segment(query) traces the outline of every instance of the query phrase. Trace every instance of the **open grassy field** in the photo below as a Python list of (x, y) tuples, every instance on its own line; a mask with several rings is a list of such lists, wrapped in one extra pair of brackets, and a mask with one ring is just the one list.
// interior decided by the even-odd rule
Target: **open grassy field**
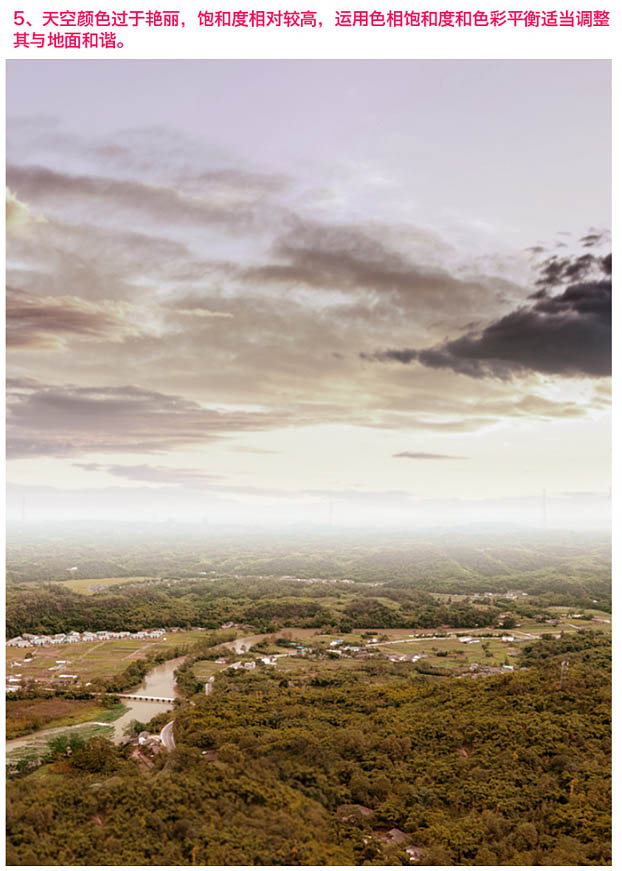
[(341, 669), (361, 669), (361, 661), (349, 657), (347, 658), (343, 657), (319, 660), (307, 659), (306, 657), (286, 656), (278, 659), (275, 667), (279, 671), (294, 674), (316, 673), (320, 671), (337, 671)]
[(578, 629), (590, 629), (602, 632), (609, 635), (612, 631), (611, 616), (600, 612), (594, 612), (600, 614), (592, 619), (585, 620), (574, 618), (560, 618), (556, 631), (562, 631), (566, 632)]
[(112, 586), (134, 582), (135, 583), (151, 579), (147, 577), (117, 577), (115, 578), (89, 578), (87, 579), (77, 578), (69, 580), (55, 582), (60, 585), (74, 592), (86, 595), (91, 595), (96, 592)]
[(220, 664), (215, 664), (214, 661), (206, 660), (198, 660), (193, 667), (193, 672), (198, 680), (206, 681), (221, 670), (227, 667)]
[(8, 699), (6, 705), (6, 734), (7, 740), (20, 737), (42, 729), (52, 729), (63, 726), (71, 726), (93, 720), (108, 722), (121, 715), (125, 709), (122, 703), (111, 708), (106, 708), (94, 701), (87, 699), (72, 699), (52, 698), (50, 699)]
[(93, 700), (74, 700), (53, 697), (23, 700), (6, 700), (6, 734), (7, 740), (25, 735), (44, 729), (69, 726), (93, 720), (103, 722), (109, 722), (124, 713), (125, 707), (122, 703), (110, 708), (104, 707)]
[[(76, 674), (81, 682), (86, 682), (98, 678), (110, 678), (125, 669), (132, 659), (145, 658), (148, 654), (167, 649), (186, 643), (191, 643), (205, 637), (205, 631), (194, 631), (170, 633), (163, 638), (155, 640), (127, 639), (76, 643), (26, 649), (6, 648), (6, 664), (7, 678), (20, 676), (24, 680), (34, 679), (39, 682), (48, 683), (60, 674)], [(23, 661), (31, 657), (32, 662)]]
[(516, 655), (520, 645), (510, 642), (503, 642), (499, 639), (485, 639), (471, 643), (463, 643), (455, 639), (442, 639), (391, 645), (377, 645), (386, 655), (401, 655), (424, 654), (427, 663), (444, 668), (455, 668), (468, 666), (475, 662), (488, 666), (498, 666), (507, 662), (509, 657)]
[(6, 748), (6, 762), (15, 763), (22, 759), (33, 757), (39, 758), (47, 753), (49, 741), (56, 735), (66, 734), (71, 735), (78, 735), (85, 740), (97, 735), (111, 739), (114, 729), (113, 725), (104, 725), (89, 724), (70, 727), (62, 727), (52, 734), (48, 732), (44, 734), (34, 733), (27, 737), (8, 742)]

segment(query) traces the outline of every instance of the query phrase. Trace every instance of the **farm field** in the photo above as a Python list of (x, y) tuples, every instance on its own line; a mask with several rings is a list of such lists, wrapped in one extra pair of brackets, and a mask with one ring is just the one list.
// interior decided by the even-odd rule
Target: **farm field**
[[(47, 683), (61, 674), (76, 674), (79, 682), (86, 682), (98, 678), (110, 678), (127, 667), (132, 660), (145, 658), (147, 655), (197, 641), (206, 636), (204, 631), (197, 630), (193, 631), (169, 633), (165, 638), (154, 640), (132, 639), (119, 639), (56, 645), (45, 647), (23, 649), (13, 648), (6, 648), (6, 666), (7, 678), (21, 676), (23, 681), (34, 680)], [(31, 657), (32, 662), (23, 661)]]
[(94, 593), (103, 591), (110, 587), (119, 585), (146, 581), (151, 579), (145, 575), (141, 577), (125, 577), (103, 578), (77, 578), (69, 580), (56, 582), (58, 585), (77, 593), (85, 595), (93, 595)]
[(108, 722), (121, 715), (126, 708), (121, 704), (110, 707), (106, 707), (94, 700), (82, 700), (53, 697), (51, 698), (25, 699), (18, 700), (8, 699), (6, 703), (6, 736), (7, 740), (44, 729), (70, 726), (93, 720)]
[(198, 660), (193, 667), (193, 672), (198, 680), (206, 681), (227, 666), (220, 664), (215, 664), (214, 661), (208, 660)]
[[(48, 752), (50, 739), (55, 736), (46, 730), (45, 734), (34, 733), (26, 737), (7, 742), (6, 751), (6, 762), (10, 764), (18, 762), (23, 759), (33, 758), (40, 758)], [(111, 739), (114, 729), (113, 725), (103, 725), (92, 723), (81, 725), (59, 727), (55, 735), (77, 735), (84, 740), (99, 736)]]
[(482, 665), (497, 666), (506, 663), (508, 656), (516, 656), (519, 645), (511, 642), (503, 642), (499, 639), (484, 639), (468, 643), (463, 643), (456, 639), (442, 639), (392, 645), (377, 645), (379, 649), (388, 656), (415, 655), (424, 655), (426, 663), (446, 668), (456, 668), (462, 666), (468, 666), (476, 662)]

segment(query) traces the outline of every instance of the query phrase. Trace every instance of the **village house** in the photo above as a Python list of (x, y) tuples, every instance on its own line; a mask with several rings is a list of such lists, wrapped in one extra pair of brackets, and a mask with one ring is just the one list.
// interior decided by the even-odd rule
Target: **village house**
[(27, 648), (32, 647), (31, 641), (25, 639), (20, 636), (18, 636), (12, 639), (11, 639), (6, 642), (6, 646), (22, 648)]

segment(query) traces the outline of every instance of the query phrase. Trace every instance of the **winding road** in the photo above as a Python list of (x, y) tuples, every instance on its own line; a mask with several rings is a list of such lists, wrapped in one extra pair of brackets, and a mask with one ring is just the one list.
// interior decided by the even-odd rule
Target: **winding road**
[(170, 752), (175, 749), (175, 742), (173, 732), (174, 720), (165, 725), (161, 731), (160, 735), (160, 739), (165, 748)]

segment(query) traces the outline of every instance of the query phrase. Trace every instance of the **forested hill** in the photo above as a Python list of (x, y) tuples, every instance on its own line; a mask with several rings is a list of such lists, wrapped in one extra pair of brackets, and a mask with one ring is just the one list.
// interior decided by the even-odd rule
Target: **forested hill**
[(28, 632), (52, 634), (72, 630), (133, 630), (151, 626), (201, 626), (214, 629), (227, 621), (250, 624), (263, 631), (274, 631), (286, 625), (312, 628), (335, 627), (344, 632), (348, 627), (425, 628), (443, 625), (454, 627), (484, 627), (494, 621), (500, 610), (486, 602), (477, 606), (468, 603), (439, 601), (429, 594), (414, 591), (368, 588), (354, 589), (350, 586), (328, 592), (323, 585), (302, 585), (274, 580), (257, 585), (253, 580), (236, 578), (209, 584), (205, 580), (183, 581), (173, 584), (133, 584), (116, 593), (83, 596), (55, 585), (38, 588), (14, 589), (7, 593), (7, 632), (9, 637)]
[(123, 524), (93, 528), (73, 523), (69, 530), (64, 525), (9, 530), (7, 537), (7, 577), (10, 584), (37, 581), (60, 581), (74, 578), (145, 577), (195, 577), (202, 573), (223, 576), (287, 576), (303, 578), (346, 578), (364, 582), (416, 583), (423, 589), (453, 593), (475, 592), (485, 588), (486, 580), (504, 579), (511, 587), (514, 577), (530, 580), (535, 589), (559, 576), (586, 580), (610, 563), (610, 537), (606, 534), (516, 528), (480, 531), (476, 529), (376, 531), (335, 530), (264, 532), (216, 530), (197, 526)]
[[(152, 769), (142, 771), (123, 750), (101, 739), (91, 741), (69, 758), (64, 755), (33, 776), (9, 783), (7, 809), (8, 863), (19, 865), (304, 865), (409, 864), (405, 843), (415, 848), (421, 865), (601, 865), (610, 863), (610, 651), (607, 637), (585, 631), (574, 636), (537, 641), (522, 654), (527, 669), (496, 677), (432, 682), (420, 676), (399, 677), (370, 664), (366, 676), (342, 671), (322, 680), (287, 680), (272, 671), (220, 675), (210, 697), (200, 694), (178, 713), (175, 728), (177, 750), (157, 758)], [(407, 840), (387, 844), (386, 832), (398, 828)]]
[[(528, 532), (493, 535), (385, 535), (382, 542), (350, 533), (343, 538), (331, 536), (231, 538), (213, 538), (195, 531), (176, 538), (171, 534), (155, 542), (146, 532), (130, 543), (123, 535), (104, 534), (96, 539), (83, 536), (70, 544), (60, 535), (42, 534), (26, 544), (15, 541), (8, 550), (7, 631), (11, 636), (24, 632), (52, 633), (88, 629), (134, 630), (150, 626), (203, 626), (212, 628), (231, 620), (271, 632), (287, 625), (313, 628), (334, 627), (345, 632), (351, 626), (382, 628), (478, 627), (490, 624), (500, 612), (515, 611), (519, 616), (534, 617), (549, 605), (609, 611), (611, 606), (609, 543), (607, 537)], [(71, 589), (81, 577), (91, 579), (80, 593)], [(96, 583), (114, 572), (114, 587)], [(504, 596), (514, 589), (520, 596)]]

